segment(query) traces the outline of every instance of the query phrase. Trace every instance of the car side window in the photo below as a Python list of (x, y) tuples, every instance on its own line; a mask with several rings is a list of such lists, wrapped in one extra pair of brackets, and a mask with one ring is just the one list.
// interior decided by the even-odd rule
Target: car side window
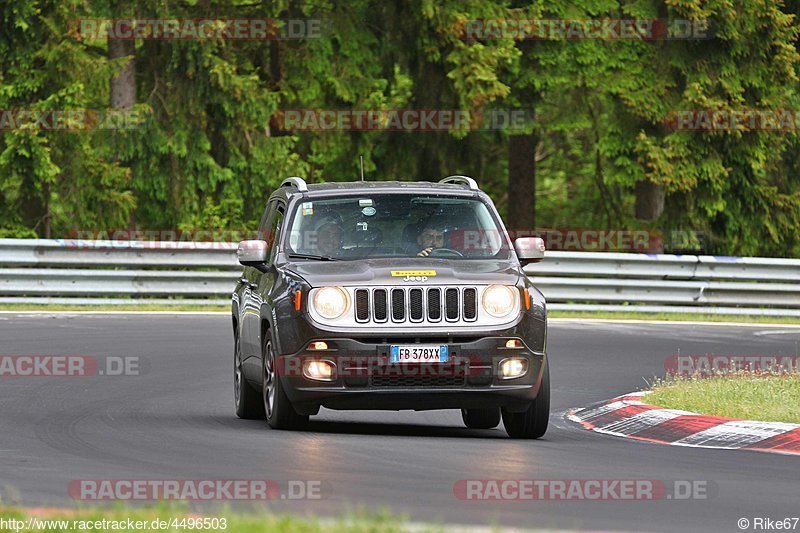
[(273, 200), (267, 206), (258, 227), (257, 238), (265, 241), (269, 242), (269, 230), (271, 226), (272, 218), (277, 201)]
[(269, 233), (267, 241), (269, 247), (268, 256), (268, 263), (273, 263), (277, 253), (281, 230), (284, 218), (284, 207), (281, 203), (276, 203), (274, 214), (274, 216), (271, 221)]

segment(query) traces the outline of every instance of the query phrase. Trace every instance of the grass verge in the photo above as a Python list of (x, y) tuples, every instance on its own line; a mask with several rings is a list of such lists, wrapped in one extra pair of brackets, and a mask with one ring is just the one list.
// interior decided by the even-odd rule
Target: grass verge
[(566, 318), (614, 320), (645, 320), (687, 322), (721, 322), (744, 323), (800, 324), (800, 317), (761, 316), (757, 315), (729, 315), (705, 313), (653, 313), (630, 311), (604, 311), (600, 312), (588, 311), (570, 311), (552, 310), (548, 312), (548, 318)]
[[(549, 318), (571, 318), (593, 320), (647, 320), (684, 322), (688, 321), (699, 322), (718, 322), (776, 324), (800, 325), (800, 317), (754, 316), (679, 313), (651, 313), (627, 311), (608, 311), (600, 312), (578, 311), (549, 311)], [(215, 312), (230, 313), (230, 306), (202, 305), (167, 305), (153, 304), (131, 305), (81, 305), (59, 304), (0, 304), (0, 311), (17, 312), (93, 312), (97, 313), (118, 312)]]
[(653, 392), (644, 397), (646, 403), (666, 408), (683, 410), (710, 415), (750, 420), (777, 422), (800, 423), (800, 375), (795, 374), (773, 375), (757, 375), (740, 373), (729, 375), (706, 378), (678, 378), (655, 382)]

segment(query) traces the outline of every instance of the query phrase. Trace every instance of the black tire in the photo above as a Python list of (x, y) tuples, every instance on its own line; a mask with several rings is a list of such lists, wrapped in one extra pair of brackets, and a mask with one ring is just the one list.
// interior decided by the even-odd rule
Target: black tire
[(502, 410), (502, 419), (507, 432), (511, 438), (524, 439), (537, 439), (543, 436), (547, 429), (549, 420), (550, 394), (549, 366), (545, 362), (545, 367), (540, 390), (535, 399), (526, 411), (515, 413)]
[[(280, 377), (275, 371), (274, 354), (269, 334), (265, 334), (262, 359), (262, 404), (268, 424), (272, 429), (284, 429), (288, 430), (301, 428), (306, 425), (309, 419), (309, 415), (300, 415), (295, 410), (284, 391)], [(272, 392), (272, 398), (268, 397)]]
[(265, 415), (263, 402), (258, 391), (253, 388), (246, 380), (242, 372), (242, 365), (240, 341), (238, 335), (234, 333), (234, 398), (236, 415), (240, 418), (245, 419), (259, 419), (263, 420)]
[(461, 409), (462, 419), (466, 427), (472, 429), (492, 429), (499, 425), (501, 418), (501, 413), (499, 408), (477, 408), (473, 409)]

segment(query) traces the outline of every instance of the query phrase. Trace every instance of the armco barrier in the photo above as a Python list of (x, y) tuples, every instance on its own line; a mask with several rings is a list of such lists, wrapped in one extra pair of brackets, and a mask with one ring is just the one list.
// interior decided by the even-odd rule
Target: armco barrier
[[(549, 308), (567, 310), (636, 310), (800, 316), (800, 260), (787, 259), (574, 252), (548, 252), (543, 262), (526, 267), (526, 272), (547, 298)], [(0, 303), (151, 304), (226, 304), (241, 269), (236, 260), (234, 243), (156, 242), (0, 239)]]

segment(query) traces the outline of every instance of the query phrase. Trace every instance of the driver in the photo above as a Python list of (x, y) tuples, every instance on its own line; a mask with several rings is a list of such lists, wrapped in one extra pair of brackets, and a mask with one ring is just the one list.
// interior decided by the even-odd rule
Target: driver
[(326, 217), (318, 226), (316, 232), (316, 251), (321, 255), (329, 257), (338, 255), (342, 252), (343, 238), (343, 231), (341, 226), (338, 221), (331, 217)]
[(422, 248), (417, 254), (417, 256), (426, 257), (435, 249), (444, 248), (444, 224), (437, 220), (429, 220), (417, 238), (417, 244)]

